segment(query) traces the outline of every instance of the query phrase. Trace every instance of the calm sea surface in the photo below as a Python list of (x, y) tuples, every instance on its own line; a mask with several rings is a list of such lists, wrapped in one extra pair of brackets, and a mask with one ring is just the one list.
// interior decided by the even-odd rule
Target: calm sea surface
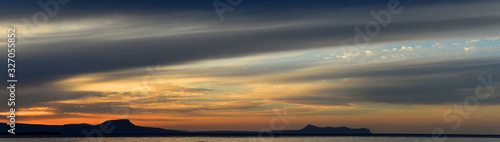
[[(124, 141), (129, 142), (191, 142), (418, 142), (428, 142), (423, 140), (429, 138), (404, 137), (289, 137), (267, 138), (247, 138), (237, 137), (233, 138), (221, 137), (105, 137), (107, 138), (95, 139), (104, 142), (120, 142)], [(0, 138), (0, 141), (8, 141), (31, 142), (75, 142), (92, 141), (92, 138)], [(500, 142), (500, 138), (447, 138), (445, 142)]]

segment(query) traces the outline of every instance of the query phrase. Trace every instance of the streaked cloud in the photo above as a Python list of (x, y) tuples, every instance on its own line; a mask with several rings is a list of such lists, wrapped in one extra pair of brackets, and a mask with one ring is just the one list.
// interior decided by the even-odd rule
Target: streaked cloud
[[(441, 1), (400, 1), (405, 10), (400, 14), (392, 15), (390, 24), (367, 44), (352, 48), (346, 48), (341, 43), (353, 44), (356, 33), (354, 27), (363, 27), (367, 22), (376, 20), (369, 12), (385, 9), (387, 1), (362, 0), (358, 1), (246, 1), (234, 11), (227, 13), (225, 21), (220, 23), (210, 1), (124, 1), (92, 1), (73, 1), (60, 7), (58, 15), (50, 18), (46, 24), (26, 28), (21, 18), (32, 18), (34, 12), (42, 10), (34, 1), (2, 1), (0, 11), (8, 14), (0, 17), (0, 29), (12, 26), (17, 27), (24, 39), (19, 40), (19, 74), (22, 78), (22, 89), (18, 89), (20, 101), (19, 114), (31, 119), (23, 122), (55, 124), (62, 122), (82, 122), (97, 123), (104, 119), (115, 119), (122, 116), (109, 108), (114, 105), (129, 109), (128, 117), (146, 125), (155, 125), (159, 121), (163, 127), (204, 130), (215, 124), (220, 129), (230, 128), (246, 120), (245, 126), (252, 130), (264, 125), (275, 109), (286, 109), (290, 113), (302, 116), (290, 127), (299, 127), (309, 119), (325, 125), (331, 120), (362, 127), (372, 126), (382, 132), (392, 131), (380, 125), (412, 127), (418, 125), (433, 127), (443, 124), (435, 120), (447, 106), (464, 100), (464, 96), (471, 95), (478, 84), (477, 76), (492, 74), (495, 80), (500, 80), (499, 44), (500, 13), (498, 9), (499, 1), (490, 0), (478, 1), (459, 0), (452, 3)], [(479, 121), (492, 122), (487, 111), (482, 110), (473, 118), (474, 122), (468, 129), (485, 125)], [(495, 95), (480, 104), (492, 111), (498, 104), (499, 95)], [(424, 120), (418, 124), (408, 124), (416, 120)], [(388, 114), (397, 120), (388, 120)]]

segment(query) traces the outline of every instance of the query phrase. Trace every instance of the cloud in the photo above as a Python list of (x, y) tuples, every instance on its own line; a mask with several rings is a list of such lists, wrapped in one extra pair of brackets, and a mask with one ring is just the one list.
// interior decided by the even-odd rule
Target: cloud
[(466, 51), (467, 53), (467, 51), (472, 52), (473, 52), (474, 49), (475, 51), (475, 47), (471, 46), (472, 47), (465, 47), (463, 48), (465, 52)]
[[(191, 115), (212, 115), (252, 111), (267, 103), (306, 106), (338, 106), (351, 107), (357, 103), (371, 102), (375, 103), (431, 105), (446, 104), (463, 101), (464, 96), (469, 95), (478, 84), (477, 76), (491, 73), (496, 77), (500, 76), (498, 58), (429, 61), (385, 62), (365, 65), (332, 65), (317, 63), (298, 63), (280, 65), (263, 63), (255, 66), (247, 64), (217, 68), (201, 68), (164, 70), (173, 78), (184, 78), (207, 77), (205, 81), (215, 84), (218, 90), (207, 87), (190, 87), (172, 83), (144, 84), (140, 87), (150, 88), (151, 93), (130, 97), (133, 91), (104, 91), (94, 88), (96, 84), (115, 81), (134, 82), (147, 73), (144, 67), (159, 64), (163, 66), (186, 65), (217, 59), (227, 59), (290, 51), (303, 51), (328, 47), (338, 48), (342, 41), (352, 45), (356, 34), (353, 28), (365, 26), (367, 22), (375, 20), (369, 12), (385, 9), (387, 1), (308, 1), (296, 2), (274, 1), (247, 1), (232, 12), (227, 12), (226, 20), (221, 23), (214, 10), (210, 1), (150, 1), (138, 3), (131, 1), (73, 1), (60, 7), (58, 15), (50, 18), (48, 24), (37, 27), (38, 33), (31, 33), (29, 27), (23, 27), (22, 17), (32, 18), (35, 12), (42, 10), (34, 1), (1, 1), (0, 11), (11, 13), (0, 17), (2, 28), (8, 25), (17, 25), (23, 36), (29, 36), (29, 42), (19, 40), (18, 54), (20, 83), (24, 88), (19, 90), (20, 108), (33, 108), (49, 106), (60, 116), (74, 117), (78, 114), (113, 114), (109, 108), (113, 102), (122, 101), (121, 97), (127, 97), (136, 103), (131, 107), (131, 113), (154, 112)], [(497, 36), (500, 28), (499, 1), (457, 1), (450, 3), (422, 0), (402, 3), (405, 9), (400, 15), (393, 15), (391, 24), (382, 29), (380, 34), (371, 40), (371, 44), (467, 39)], [(398, 57), (403, 55), (382, 55), (374, 49), (363, 49), (364, 52), (349, 52), (330, 57), (345, 58), (357, 57), (363, 55), (377, 55), (381, 58)], [(56, 84), (87, 75), (91, 81)], [(419, 47), (404, 46), (382, 52), (411, 51)], [(79, 85), (90, 90), (68, 90), (73, 85)], [(496, 95), (483, 104), (494, 104), (499, 101)], [(272, 85), (295, 85), (291, 87), (264, 88)], [(313, 108), (300, 108), (304, 113), (318, 110)], [(443, 47), (437, 41), (434, 47)], [(226, 94), (228, 98), (215, 99)], [(464, 51), (473, 51), (469, 46)], [(4, 49), (1, 54), (6, 55)]]
[[(495, 58), (489, 58), (485, 59), (440, 61), (419, 63), (408, 63), (396, 65), (389, 63), (383, 63), (370, 65), (366, 65), (361, 67), (349, 67), (333, 69), (323, 68), (317, 72), (305, 74), (295, 74), (294, 76), (282, 77), (274, 77), (273, 81), (292, 84), (299, 82), (316, 82), (319, 80), (334, 80), (338, 79), (349, 78), (348, 80), (336, 81), (331, 81), (328, 83), (313, 85), (316, 87), (305, 85), (303, 87), (311, 89), (306, 91), (293, 91), (297, 93), (281, 96), (272, 99), (277, 101), (294, 103), (312, 105), (347, 105), (353, 103), (370, 102), (394, 104), (426, 105), (449, 104), (463, 101), (466, 96), (475, 94), (474, 90), (480, 82), (476, 79), (479, 75), (485, 77), (489, 74), (493, 75), (495, 81), (500, 80), (500, 62)], [(497, 104), (500, 97), (496, 95), (480, 104)]]
[(403, 45), (399, 51), (413, 51), (413, 47), (409, 46), (408, 47), (404, 46)]
[[(210, 2), (202, 1), (190, 3), (178, 2), (161, 2), (151, 1), (138, 4), (127, 1), (120, 2), (120, 7), (113, 9), (107, 9), (116, 2), (100, 2), (96, 5), (87, 5), (94, 2), (83, 3), (76, 1), (72, 1), (66, 5), (62, 6), (58, 15), (51, 19), (48, 24), (40, 28), (41, 32), (28, 40), (34, 44), (24, 44), (21, 52), (25, 57), (18, 59), (25, 64), (25, 69), (20, 71), (27, 83), (36, 84), (58, 80), (75, 75), (141, 67), (154, 64), (175, 65), (201, 60), (237, 57), (267, 53), (337, 46), (343, 41), (351, 42), (356, 33), (352, 29), (356, 26), (363, 26), (367, 22), (373, 20), (368, 11), (374, 9), (383, 9), (386, 2), (381, 3), (368, 1), (362, 3), (340, 2), (325, 2), (329, 3), (342, 3), (342, 7), (355, 7), (356, 11), (348, 8), (331, 8), (340, 6), (323, 2), (303, 2), (308, 4), (260, 1), (248, 2), (238, 10), (239, 15), (233, 20), (228, 20), (221, 24), (211, 6)], [(400, 15), (395, 15), (391, 24), (377, 37), (373, 39), (372, 43), (405, 41), (406, 40), (430, 40), (488, 36), (494, 34), (500, 22), (498, 13), (490, 11), (497, 1), (477, 2), (461, 1), (454, 4), (441, 3), (437, 6), (427, 6), (425, 0), (420, 3), (402, 3), (408, 8)], [(35, 3), (21, 4), (13, 2), (6, 2), (9, 11), (16, 14), (3, 17), (5, 24), (15, 24), (22, 25), (18, 18), (31, 15), (40, 9)], [(429, 14), (437, 9), (444, 10), (457, 12), (452, 15), (463, 15), (460, 17), (450, 16), (440, 12)], [(295, 13), (294, 8), (302, 6), (308, 8), (318, 8)], [(257, 6), (266, 14), (252, 10)], [(464, 6), (475, 11), (463, 12)], [(275, 5), (289, 5), (276, 10)], [(487, 31), (479, 33), (470, 31)], [(346, 57), (352, 55), (344, 55), (340, 58)], [(15, 7), (29, 7), (24, 9)], [(410, 19), (404, 17), (418, 17)], [(288, 12), (277, 12), (282, 10)]]
[(372, 55), (376, 55), (373, 51), (369, 50), (367, 50), (366, 49), (365, 54), (371, 56)]

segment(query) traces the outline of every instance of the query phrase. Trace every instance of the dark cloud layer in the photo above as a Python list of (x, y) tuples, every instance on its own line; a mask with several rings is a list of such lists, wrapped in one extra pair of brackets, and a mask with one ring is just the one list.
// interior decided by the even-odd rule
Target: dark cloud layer
[[(135, 28), (151, 27), (161, 31), (167, 24), (200, 26), (208, 31), (194, 34), (189, 32), (177, 34), (114, 40), (81, 38), (83, 34), (76, 36), (70, 40), (60, 40), (66, 37), (41, 34), (31, 38), (33, 41), (42, 39), (48, 42), (19, 46), (18, 69), (19, 80), (23, 80), (22, 85), (28, 88), (37, 88), (51, 82), (77, 75), (142, 67), (159, 64), (164, 65), (175, 65), (198, 61), (286, 51), (318, 48), (338, 45), (344, 41), (351, 44), (356, 33), (352, 29), (356, 26), (362, 27), (369, 21), (376, 20), (369, 14), (370, 10), (382, 10), (386, 8), (387, 0), (379, 1), (366, 0), (362, 1), (254, 1), (246, 0), (232, 12), (226, 12), (226, 21), (220, 22), (212, 5), (212, 1), (122, 1), (118, 2), (102, 1), (73, 1), (61, 7), (57, 16), (50, 18), (49, 24), (55, 25), (83, 19), (90, 19), (98, 17), (112, 19), (122, 16), (126, 16), (125, 20), (116, 23), (116, 27), (125, 27), (119, 30), (131, 31)], [(379, 36), (373, 38), (372, 43), (462, 39), (492, 36), (497, 35), (500, 28), (500, 13), (497, 6), (499, 1), (457, 1), (452, 2), (424, 0), (418, 0), (411, 2), (401, 0), (404, 10), (401, 14), (392, 16), (392, 22), (387, 28), (383, 28)], [(479, 74), (472, 70), (478, 70), (482, 73), (498, 66), (498, 62), (486, 61), (473, 61), (458, 64), (446, 62), (439, 65), (428, 64), (405, 68), (400, 66), (385, 68), (369, 67), (354, 71), (347, 71), (349, 75), (337, 74), (325, 74), (291, 78), (286, 81), (313, 80), (340, 77), (388, 77), (377, 81), (394, 82), (394, 86), (387, 88), (360, 88), (349, 90), (336, 90), (356, 101), (371, 101), (393, 103), (407, 103), (432, 104), (446, 102), (452, 96), (464, 93), (456, 90), (465, 87), (475, 87), (476, 82), (473, 78), (467, 78), (471, 83), (460, 84), (456, 77), (433, 80), (418, 79), (414, 77), (422, 74), (466, 72), (475, 77)], [(1, 13), (13, 13), (0, 16), (2, 22), (19, 24), (21, 16), (30, 17), (37, 11), (43, 10), (33, 1), (1, 1)], [(40, 94), (56, 93), (65, 94), (58, 96), (45, 95), (41, 101), (51, 101), (82, 97), (90, 94), (60, 92), (56, 90)], [(96, 30), (84, 35), (98, 35), (111, 32), (107, 30)], [(413, 87), (397, 86), (400, 82), (410, 82)], [(338, 98), (309, 97), (318, 100), (332, 100)], [(320, 91), (328, 94), (328, 89)], [(358, 83), (377, 83), (368, 81)], [(44, 39), (51, 36), (56, 39)], [(301, 97), (296, 100), (306, 101)], [(429, 96), (420, 96), (416, 94), (424, 94)], [(5, 50), (1, 54), (6, 55)], [(52, 32), (57, 34), (57, 30)]]
[[(132, 15), (133, 19), (142, 21), (133, 26), (158, 26), (163, 24), (172, 23), (192, 22), (211, 23), (207, 28), (216, 30), (211, 32), (170, 36), (109, 41), (93, 40), (80, 40), (76, 37), (68, 41), (56, 41), (44, 44), (28, 45), (21, 50), (19, 60), (23, 63), (20, 67), (20, 75), (30, 83), (45, 82), (79, 74), (123, 69), (155, 64), (169, 65), (201, 60), (242, 56), (262, 53), (315, 48), (339, 45), (341, 41), (352, 42), (355, 34), (353, 27), (358, 26), (363, 27), (366, 22), (374, 20), (369, 13), (370, 10), (383, 10), (388, 1), (361, 1), (357, 2), (347, 1), (334, 2), (326, 1), (301, 1), (285, 2), (245, 1), (241, 8), (241, 15), (237, 15), (233, 21), (227, 20), (223, 23), (198, 17), (210, 17), (202, 15), (216, 15), (211, 4), (207, 1), (189, 2), (162, 2), (154, 1), (135, 3), (130, 1), (112, 2), (92, 2), (72, 1), (61, 7), (60, 16), (56, 16), (55, 19), (85, 18), (102, 15), (109, 15), (111, 19), (114, 15)], [(500, 24), (499, 15), (491, 12), (491, 7), (476, 7), (490, 4), (494, 2), (483, 1), (474, 3), (463, 1), (452, 4), (436, 2), (444, 10), (452, 10), (448, 13), (462, 13), (460, 8), (465, 4), (471, 5), (470, 9), (478, 9), (478, 11), (457, 19), (449, 19), (447, 14), (435, 13), (443, 20), (425, 20), (427, 15), (426, 10), (430, 1), (421, 1), (412, 3), (405, 2), (401, 4), (406, 7), (407, 14), (393, 16), (393, 23), (382, 31), (380, 35), (371, 41), (376, 42), (393, 42), (420, 39), (427, 39), (433, 35), (445, 33), (451, 31), (460, 32), (467, 35), (450, 34), (448, 38), (460, 36), (478, 36), (479, 34), (470, 31), (478, 30), (491, 31), (491, 29), (498, 29)], [(17, 2), (7, 1), (6, 4), (15, 3), (8, 9), (16, 15), (21, 16), (28, 13), (22, 12), (27, 9), (38, 9), (33, 3), (21, 4)], [(279, 27), (253, 30), (239, 29), (237, 25), (263, 27), (257, 23), (268, 23)], [(177, 19), (160, 19), (165, 15), (173, 13), (194, 13), (193, 15), (182, 15), (171, 17)], [(251, 13), (259, 9), (270, 11), (262, 20), (262, 16)], [(405, 22), (404, 18), (409, 16), (421, 20), (418, 22)], [(305, 22), (289, 26), (281, 26), (285, 22)], [(63, 13), (77, 13), (67, 17)], [(303, 12), (296, 10), (303, 8), (308, 9)], [(306, 17), (311, 15), (320, 15), (310, 18)], [(17, 20), (12, 18), (1, 18), (8, 20)], [(345, 7), (353, 7), (352, 11)], [(289, 17), (297, 13), (297, 17)], [(420, 13), (413, 12), (421, 9)], [(101, 34), (98, 30), (95, 35)], [(483, 36), (489, 34), (482, 32)], [(232, 31), (221, 31), (227, 29)]]

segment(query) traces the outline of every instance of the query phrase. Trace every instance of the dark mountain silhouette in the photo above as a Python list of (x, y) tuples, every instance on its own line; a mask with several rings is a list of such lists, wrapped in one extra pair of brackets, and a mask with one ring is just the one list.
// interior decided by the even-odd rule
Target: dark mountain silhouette
[(353, 129), (346, 127), (319, 127), (309, 124), (308, 125), (300, 130), (290, 130), (274, 131), (272, 132), (279, 133), (315, 133), (319, 134), (323, 133), (340, 134), (371, 134), (370, 130), (366, 128), (354, 129)]
[[(16, 134), (50, 135), (89, 135), (96, 136), (101, 135), (105, 136), (110, 135), (110, 136), (121, 135), (160, 135), (179, 136), (202, 135), (213, 136), (250, 135), (258, 135), (263, 132), (249, 131), (211, 131), (193, 132), (173, 130), (158, 128), (137, 126), (130, 122), (130, 120), (124, 119), (117, 120), (109, 120), (97, 125), (83, 124), (48, 125), (26, 124), (16, 124), (16, 128), (15, 130)], [(289, 134), (293, 135), (310, 134), (371, 134), (370, 130), (365, 128), (357, 129), (353, 129), (346, 127), (317, 127), (310, 124), (300, 130), (294, 130), (272, 131), (271, 132), (278, 135), (283, 134), (287, 135)], [(6, 131), (11, 128), (7, 125), (0, 125), (0, 128)]]
[[(163, 134), (182, 133), (185, 131), (169, 130), (160, 128), (144, 127), (133, 125), (129, 120), (125, 119), (118, 120), (110, 120), (97, 125), (83, 124), (77, 124), (55, 125), (48, 125), (26, 124), (16, 124), (16, 128), (15, 130), (16, 134), (31, 133), (48, 133), (52, 134), (57, 133), (61, 134), (78, 135), (82, 135), (86, 133), (93, 134), (98, 131), (104, 135), (110, 135), (133, 134)], [(11, 127), (7, 125), (0, 125), (0, 129), (7, 130)]]

